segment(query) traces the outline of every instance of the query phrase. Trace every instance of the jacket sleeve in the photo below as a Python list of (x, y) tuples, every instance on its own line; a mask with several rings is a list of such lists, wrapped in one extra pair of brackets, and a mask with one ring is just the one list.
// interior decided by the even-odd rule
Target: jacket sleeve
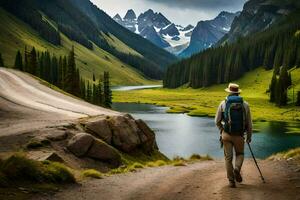
[(251, 140), (253, 130), (253, 126), (251, 114), (250, 108), (248, 104), (246, 104), (246, 116), (247, 114), (246, 121), (246, 128), (247, 138), (250, 138)]
[(223, 101), (219, 106), (217, 112), (215, 116), (215, 123), (219, 130), (221, 131), (223, 130), (222, 119), (222, 107)]

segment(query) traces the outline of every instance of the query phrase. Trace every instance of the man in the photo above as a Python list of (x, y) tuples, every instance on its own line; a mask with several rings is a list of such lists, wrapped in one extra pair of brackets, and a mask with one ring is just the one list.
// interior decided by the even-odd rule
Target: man
[[(227, 177), (229, 181), (229, 186), (233, 188), (236, 187), (235, 181), (238, 182), (242, 182), (242, 177), (240, 173), (244, 159), (244, 135), (246, 131), (246, 142), (249, 143), (251, 142), (252, 130), (252, 122), (250, 110), (249, 106), (247, 102), (243, 101), (243, 98), (239, 96), (241, 92), (238, 84), (230, 83), (228, 87), (224, 90), (229, 93), (226, 100), (222, 101), (217, 111), (215, 118), (215, 122), (220, 131), (221, 135), (221, 142), (223, 142), (224, 148), (225, 163), (226, 165)], [(235, 159), (235, 167), (233, 167), (233, 148), (235, 151), (236, 156)]]

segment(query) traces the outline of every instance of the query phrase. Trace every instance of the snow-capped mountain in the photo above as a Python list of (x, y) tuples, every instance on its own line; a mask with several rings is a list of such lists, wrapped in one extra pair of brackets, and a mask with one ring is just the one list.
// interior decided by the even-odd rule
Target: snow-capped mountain
[(179, 25), (176, 25), (170, 21), (161, 13), (154, 12), (152, 9), (140, 14), (137, 18), (134, 11), (131, 9), (129, 9), (123, 19), (119, 14), (118, 14), (113, 17), (114, 20), (125, 27), (134, 32), (149, 40), (158, 46), (167, 50), (175, 54), (178, 54), (188, 46), (191, 38), (191, 33), (194, 27), (191, 25), (186, 26), (188, 27), (183, 27)]
[(240, 14), (239, 12), (235, 13), (231, 13), (223, 11), (215, 18), (211, 20), (199, 21), (196, 27), (189, 25), (185, 27), (173, 23), (169, 20), (161, 13), (154, 12), (152, 9), (140, 14), (138, 17), (132, 9), (129, 9), (123, 19), (119, 14), (118, 14), (113, 17), (114, 20), (128, 29), (136, 33), (149, 40), (156, 45), (176, 55), (183, 57), (188, 57), (195, 53), (202, 51), (216, 44), (223, 36), (229, 32), (234, 18)]
[(189, 46), (183, 51), (180, 54), (181, 57), (187, 57), (191, 56), (191, 55), (202, 51), (212, 46), (218, 42), (222, 37), (230, 31), (231, 25), (235, 17), (239, 15), (240, 13), (241, 12), (233, 13), (222, 11), (216, 18), (212, 20), (200, 21), (194, 29), (191, 35), (191, 40)]

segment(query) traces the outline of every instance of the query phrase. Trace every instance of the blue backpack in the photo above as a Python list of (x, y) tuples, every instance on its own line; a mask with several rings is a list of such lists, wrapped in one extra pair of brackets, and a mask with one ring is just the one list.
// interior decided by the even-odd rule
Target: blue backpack
[(246, 129), (245, 125), (246, 115), (243, 99), (242, 97), (238, 96), (228, 96), (226, 100), (226, 105), (223, 118), (225, 123), (224, 127), (224, 131), (230, 134), (231, 135), (236, 135), (243, 136)]

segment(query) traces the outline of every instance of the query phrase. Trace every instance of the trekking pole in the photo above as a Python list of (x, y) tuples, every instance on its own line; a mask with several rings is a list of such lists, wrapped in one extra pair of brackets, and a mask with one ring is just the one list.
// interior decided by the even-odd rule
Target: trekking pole
[(263, 183), (266, 183), (261, 171), (259, 167), (253, 152), (251, 146), (249, 145), (251, 144), (247, 142), (248, 146), (254, 161), (258, 170), (260, 174), (260, 176), (262, 180)]

